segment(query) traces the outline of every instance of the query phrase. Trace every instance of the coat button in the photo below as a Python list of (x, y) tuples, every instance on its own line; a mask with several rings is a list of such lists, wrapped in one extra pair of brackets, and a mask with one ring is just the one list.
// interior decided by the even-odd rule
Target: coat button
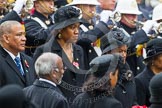
[(91, 51), (93, 50), (89, 50), (89, 53), (93, 52)]

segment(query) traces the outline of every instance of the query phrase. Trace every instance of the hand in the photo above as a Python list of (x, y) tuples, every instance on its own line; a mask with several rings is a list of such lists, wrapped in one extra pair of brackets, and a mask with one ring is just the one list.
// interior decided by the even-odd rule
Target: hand
[(109, 17), (112, 13), (112, 11), (108, 10), (103, 10), (100, 14), (100, 21), (104, 21), (102, 22), (107, 23), (109, 19)]
[(156, 23), (155, 21), (151, 20), (147, 20), (144, 24), (142, 28), (145, 32), (147, 35), (152, 28), (153, 28)]

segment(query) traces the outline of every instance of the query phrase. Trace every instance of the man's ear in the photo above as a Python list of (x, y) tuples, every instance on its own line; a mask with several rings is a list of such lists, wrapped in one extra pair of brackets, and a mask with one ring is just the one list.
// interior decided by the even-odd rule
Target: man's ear
[(2, 36), (4, 41), (7, 43), (9, 43), (9, 35), (7, 34), (5, 34)]

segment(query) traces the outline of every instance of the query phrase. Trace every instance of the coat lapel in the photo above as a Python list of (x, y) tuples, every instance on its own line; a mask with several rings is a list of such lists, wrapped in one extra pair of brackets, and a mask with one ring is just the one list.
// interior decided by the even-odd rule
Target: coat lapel
[(23, 82), (25, 82), (25, 78), (23, 77), (19, 71), (19, 70), (16, 65), (12, 58), (11, 59), (10, 55), (7, 55), (6, 60), (7, 64), (8, 63), (11, 68), (13, 68), (14, 72), (18, 75)]

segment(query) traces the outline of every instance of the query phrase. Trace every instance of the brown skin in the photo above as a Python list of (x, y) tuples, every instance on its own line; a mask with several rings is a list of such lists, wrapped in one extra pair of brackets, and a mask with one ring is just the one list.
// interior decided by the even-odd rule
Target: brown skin
[(59, 29), (59, 33), (61, 36), (58, 40), (58, 42), (63, 49), (70, 61), (73, 62), (73, 52), (72, 43), (75, 43), (78, 39), (80, 24), (81, 23), (75, 23), (73, 24), (68, 26), (60, 30)]
[(114, 88), (116, 86), (118, 78), (118, 71), (117, 69), (114, 75), (111, 71), (110, 75), (110, 79), (111, 87)]
[(152, 61), (151, 70), (156, 74), (162, 72), (162, 54), (158, 54), (160, 55), (155, 56)]
[(15, 24), (17, 25), (13, 25), (11, 28), (12, 32), (11, 33), (7, 33), (2, 36), (4, 41), (3, 42), (2, 44), (4, 48), (11, 52), (12, 53), (16, 56), (17, 56), (18, 52), (21, 52), (25, 50), (25, 45), (26, 39), (25, 34), (25, 30), (21, 24)]
[(128, 48), (127, 45), (123, 45), (117, 48), (112, 50), (111, 52), (112, 54), (115, 53), (119, 53), (124, 59), (124, 63), (126, 63), (127, 51)]

